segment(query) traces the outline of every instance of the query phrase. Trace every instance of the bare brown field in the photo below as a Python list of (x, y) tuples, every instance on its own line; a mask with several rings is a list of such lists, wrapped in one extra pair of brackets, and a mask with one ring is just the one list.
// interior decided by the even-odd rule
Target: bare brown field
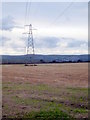
[(36, 66), (13, 65), (3, 65), (2, 67), (2, 71), (3, 95), (3, 108), (2, 106), (3, 112), (3, 117), (21, 117), (25, 114), (31, 111), (47, 110), (52, 109), (58, 108), (63, 111), (64, 111), (69, 114), (76, 118), (79, 118), (88, 117), (88, 63), (67, 63), (65, 64), (40, 64)]

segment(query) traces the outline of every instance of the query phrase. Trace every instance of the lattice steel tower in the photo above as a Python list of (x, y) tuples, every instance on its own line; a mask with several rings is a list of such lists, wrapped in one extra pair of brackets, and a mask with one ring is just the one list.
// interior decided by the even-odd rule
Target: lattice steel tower
[(32, 30), (36, 30), (37, 29), (32, 29), (32, 24), (28, 25), (24, 25), (29, 27), (29, 32), (23, 34), (28, 34), (28, 38), (26, 50), (26, 61), (25, 65), (29, 65), (27, 64), (30, 63), (34, 65), (35, 65), (34, 62), (34, 56), (35, 54), (34, 47), (33, 34)]

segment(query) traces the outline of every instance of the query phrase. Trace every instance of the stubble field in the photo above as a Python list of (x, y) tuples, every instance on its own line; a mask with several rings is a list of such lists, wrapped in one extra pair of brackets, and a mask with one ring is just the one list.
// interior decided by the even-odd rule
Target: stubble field
[[(2, 110), (3, 118), (17, 118), (21, 117), (23, 118), (27, 117), (30, 118), (30, 116), (34, 116), (33, 114), (35, 111), (35, 114), (41, 111), (45, 111), (42, 113), (49, 111), (56, 111), (59, 115), (58, 111), (61, 111), (68, 115), (69, 115), (74, 118), (88, 118), (88, 63), (68, 63), (64, 64), (40, 64), (36, 66), (13, 65), (3, 65), (2, 68), (2, 91), (3, 95), (2, 102)], [(50, 117), (51, 113), (47, 115)], [(46, 116), (42, 115), (42, 120), (44, 116), (45, 117)]]

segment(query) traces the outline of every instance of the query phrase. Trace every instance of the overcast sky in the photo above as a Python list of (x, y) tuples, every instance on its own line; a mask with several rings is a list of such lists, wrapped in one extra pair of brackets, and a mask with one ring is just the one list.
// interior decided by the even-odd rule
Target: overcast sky
[[(23, 26), (26, 24), (32, 24), (33, 28), (36, 28), (37, 30), (33, 32), (34, 41), (35, 47), (35, 53), (38, 54), (84, 54), (88, 53), (88, 3), (78, 2), (72, 2), (74, 3), (68, 2), (57, 2), (59, 3), (51, 2), (45, 3), (37, 2), (39, 3), (33, 2), (27, 2), (29, 3), (21, 2), (8, 2), (2, 4), (2, 30), (0, 26), (0, 41), (2, 41), (2, 44), (0, 42), (0, 47), (2, 46), (2, 51), (0, 51), (0, 54), (24, 54), (26, 53), (25, 49), (26, 47), (27, 35), (21, 34), (26, 31), (28, 30)], [(1, 33), (3, 29), (3, 36), (1, 36)], [(27, 4), (27, 13), (26, 10), (26, 5)], [(0, 19), (0, 23), (1, 25), (1, 21)]]

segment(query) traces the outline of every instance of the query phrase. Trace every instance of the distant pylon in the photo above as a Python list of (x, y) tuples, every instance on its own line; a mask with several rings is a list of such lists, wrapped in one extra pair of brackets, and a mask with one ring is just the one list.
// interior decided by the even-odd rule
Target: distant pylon
[(24, 25), (29, 27), (29, 32), (23, 34), (28, 34), (28, 39), (26, 49), (26, 60), (25, 65), (28, 65), (28, 63), (35, 65), (34, 62), (34, 57), (35, 53), (34, 46), (33, 34), (32, 30), (36, 30), (37, 29), (32, 29), (32, 24), (28, 25)]

